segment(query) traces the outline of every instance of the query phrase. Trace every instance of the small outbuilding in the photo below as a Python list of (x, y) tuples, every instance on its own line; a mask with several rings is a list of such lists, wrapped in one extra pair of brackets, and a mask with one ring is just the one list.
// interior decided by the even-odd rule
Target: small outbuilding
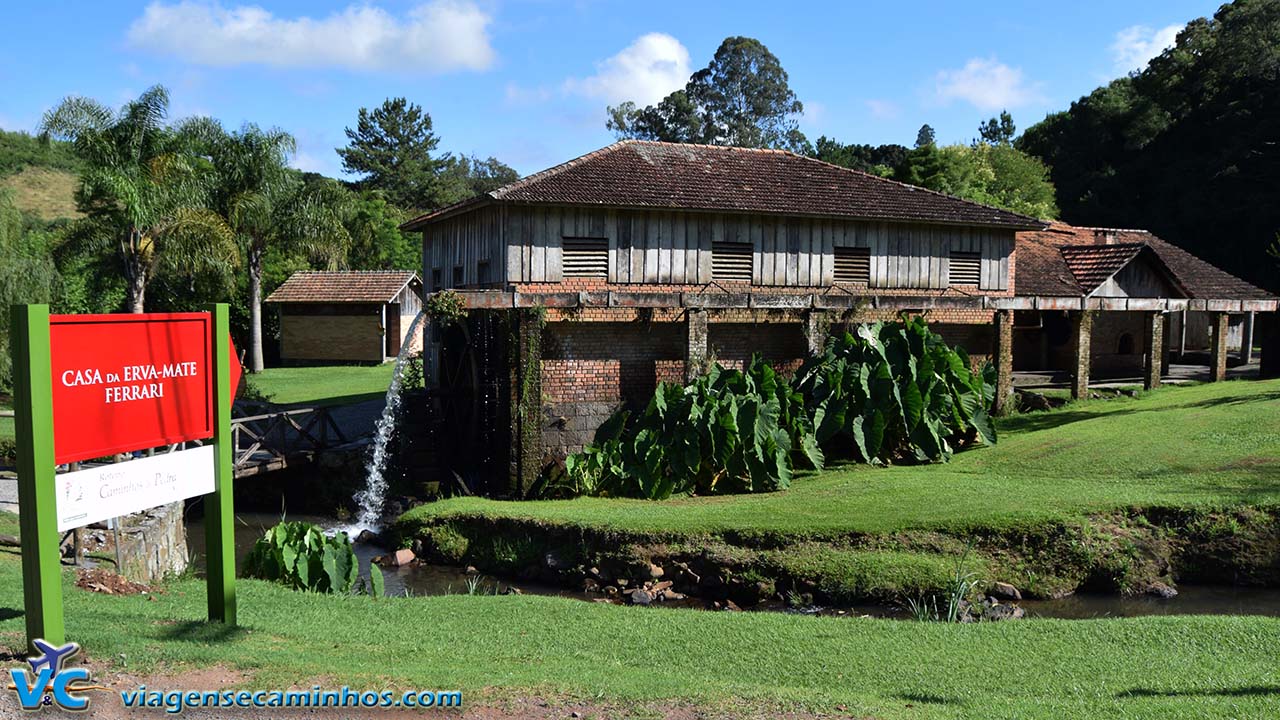
[(335, 361), (380, 363), (396, 357), (405, 343), (420, 351), (422, 334), (407, 337), (412, 321), (422, 308), (422, 282), (413, 271), (307, 271), (294, 273), (264, 301), (276, 308), (280, 329), (280, 358), (283, 363), (310, 363)]

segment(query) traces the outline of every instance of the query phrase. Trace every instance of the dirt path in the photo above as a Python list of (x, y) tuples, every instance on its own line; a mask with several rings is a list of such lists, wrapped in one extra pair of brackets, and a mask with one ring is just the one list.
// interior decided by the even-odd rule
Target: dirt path
[[(185, 709), (179, 714), (170, 714), (162, 708), (124, 708), (119, 692), (137, 689), (143, 685), (152, 690), (219, 691), (230, 686), (253, 688), (245, 673), (220, 667), (193, 670), (177, 674), (165, 674), (142, 677), (125, 673), (102, 672), (89, 663), (94, 683), (111, 689), (89, 692), (90, 708), (81, 714), (46, 709), (29, 717), (61, 717), (100, 720), (136, 720), (140, 718), (183, 718), (191, 720), (403, 720), (427, 718), (460, 718), (480, 720), (550, 720), (643, 718), (647, 720), (724, 720), (742, 718), (853, 718), (833, 708), (833, 714), (810, 714), (781, 711), (777, 708), (704, 708), (678, 703), (615, 703), (587, 702), (520, 694), (468, 703), (465, 695), (462, 709), (416, 709), (394, 708), (353, 709), (209, 709), (201, 708)], [(0, 719), (19, 718), (29, 715), (22, 711), (12, 690), (0, 691)], [(330, 682), (300, 684), (292, 689), (309, 689), (316, 683), (330, 689), (334, 685)]]

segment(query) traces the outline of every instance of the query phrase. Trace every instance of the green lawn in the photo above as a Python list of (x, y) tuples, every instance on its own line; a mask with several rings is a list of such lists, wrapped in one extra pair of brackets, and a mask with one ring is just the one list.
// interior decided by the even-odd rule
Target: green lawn
[[(220, 665), (249, 672), (243, 687), (343, 685), (366, 688), (462, 689), (466, 703), (499, 702), (518, 693), (560, 701), (584, 700), (620, 709), (621, 716), (656, 716), (673, 701), (733, 717), (784, 709), (878, 718), (1263, 717), (1274, 711), (1280, 692), (1275, 650), (1280, 641), (1280, 619), (1252, 617), (1157, 617), (1123, 620), (1030, 620), (1000, 624), (952, 625), (899, 621), (623, 607), (536, 596), (400, 598), (375, 601), (294, 592), (266, 582), (240, 581), (241, 629), (205, 624), (203, 582), (184, 578), (150, 598), (100, 595), (65, 586), (67, 638), (80, 642), (101, 673), (107, 667), (140, 675)], [(21, 573), (16, 553), (0, 548), (0, 650), (20, 651), (23, 640)], [(14, 532), (12, 519), (0, 519), (0, 532)]]
[(391, 380), (394, 363), (386, 363), (377, 366), (349, 365), (304, 367), (269, 368), (258, 374), (245, 376), (257, 389), (269, 395), (272, 402), (284, 404), (337, 405), (353, 403), (384, 397)]
[(695, 498), (661, 502), (592, 498), (568, 501), (502, 502), (476, 498), (458, 498), (421, 506), (405, 516), (407, 524), (455, 515), (509, 516), (558, 523), (675, 535), (727, 531), (815, 535), (931, 528), (997, 527), (1130, 506), (1221, 506), (1280, 503), (1280, 381), (1231, 381), (1190, 387), (1170, 387), (1138, 397), (1078, 402), (1053, 411), (1022, 415), (1002, 421), (999, 444), (958, 454), (946, 465), (880, 468), (852, 465), (798, 479), (789, 490), (775, 494)]

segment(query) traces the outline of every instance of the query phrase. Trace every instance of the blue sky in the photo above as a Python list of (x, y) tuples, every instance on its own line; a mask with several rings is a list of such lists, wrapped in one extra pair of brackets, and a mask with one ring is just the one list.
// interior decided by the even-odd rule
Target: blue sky
[(968, 142), (980, 121), (1007, 107), (1023, 128), (1101, 84), (1145, 64), (1191, 18), (1212, 14), (1218, 3), (1191, 0), (961, 3), (955, 2), (645, 2), (522, 0), (411, 0), (371, 3), (325, 0), (277, 2), (37, 2), (30, 0), (6, 7), (6, 42), (0, 48), (0, 128), (33, 130), (45, 111), (66, 95), (86, 95), (115, 106), (156, 82), (170, 87), (174, 116), (211, 115), (234, 127), (248, 121), (285, 128), (298, 138), (297, 166), (336, 176), (342, 169), (333, 148), (345, 144), (344, 127), (353, 125), (358, 107), (377, 105), (388, 96), (404, 96), (428, 109), (446, 150), (499, 158), (526, 174), (607, 144), (614, 139), (604, 127), (604, 106), (626, 98), (649, 102), (682, 85), (689, 73), (706, 65), (724, 36), (758, 37), (779, 57), (807, 111), (800, 125), (812, 140), (823, 134), (848, 142), (911, 144), (921, 123), (933, 125), (941, 142)]

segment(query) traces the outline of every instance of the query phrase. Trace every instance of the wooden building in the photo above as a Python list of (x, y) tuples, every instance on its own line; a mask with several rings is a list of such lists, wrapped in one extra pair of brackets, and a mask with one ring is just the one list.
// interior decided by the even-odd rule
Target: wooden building
[(422, 285), (416, 273), (409, 271), (343, 271), (323, 272), (310, 271), (294, 273), (264, 301), (275, 307), (279, 317), (281, 361), (287, 363), (306, 363), (339, 361), (380, 363), (397, 357), (403, 344), (410, 343), (415, 351), (421, 348), (421, 333), (412, 338), (407, 337), (412, 321), (422, 308)]
[[(582, 447), (601, 420), (622, 404), (645, 402), (657, 381), (686, 378), (711, 360), (734, 366), (758, 352), (785, 373), (844, 325), (907, 314), (926, 314), (935, 329), (979, 360), (991, 358), (999, 369), (998, 408), (1011, 397), (1014, 364), (1057, 364), (1083, 394), (1095, 361), (1101, 367), (1118, 359), (1094, 354), (1105, 347), (1146, 369), (1163, 356), (1163, 318), (1182, 310), (1228, 315), (1275, 311), (1277, 299), (1146, 233), (1125, 234), (1053, 224), (781, 151), (624, 140), (472, 199), (414, 219), (402, 228), (422, 232), (426, 290), (459, 290), (473, 312), (470, 324), (439, 334), (428, 349), (442, 396), (452, 406), (507, 408), (506, 415), (479, 424), (511, 425), (511, 452), (507, 469), (516, 494), (548, 458)], [(511, 332), (493, 333), (494, 316)], [(1160, 361), (1146, 381), (1158, 385)], [(1093, 332), (1116, 334), (1091, 344)], [(1216, 343), (1214, 358), (1225, 353), (1225, 343)]]

